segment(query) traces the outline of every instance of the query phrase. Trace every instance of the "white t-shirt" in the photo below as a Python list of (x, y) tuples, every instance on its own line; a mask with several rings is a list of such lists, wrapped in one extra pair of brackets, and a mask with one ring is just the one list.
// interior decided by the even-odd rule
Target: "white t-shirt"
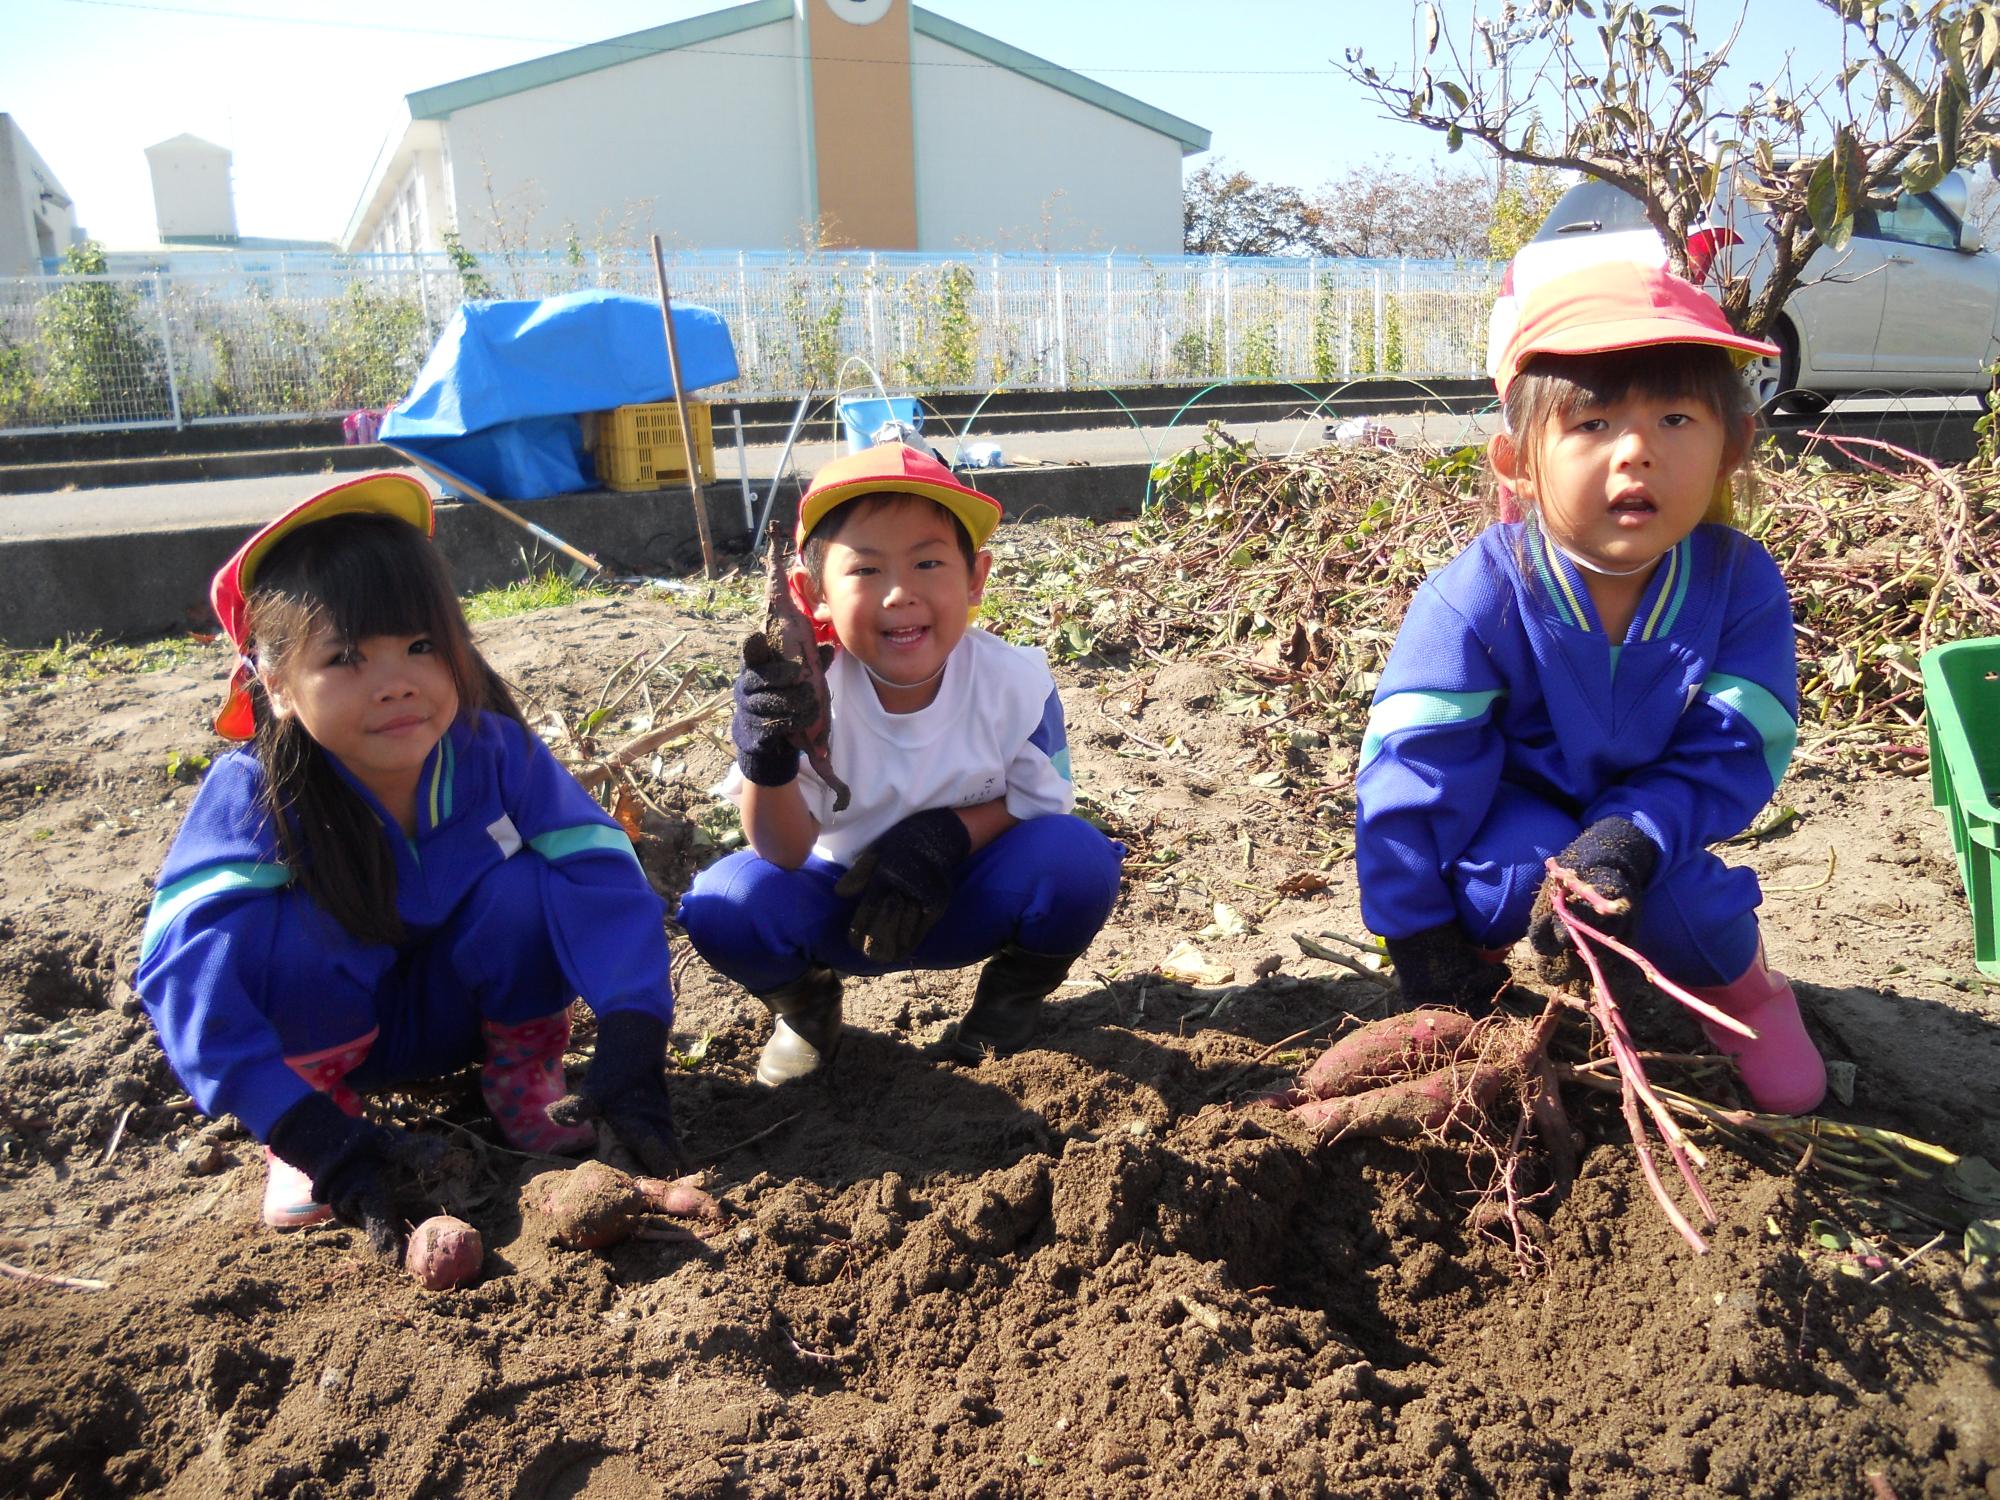
[[(885, 711), (865, 670), (848, 652), (837, 652), (827, 674), (831, 700), (830, 755), (833, 769), (849, 786), (852, 800), (838, 816), (833, 811), (833, 794), (802, 757), (797, 784), (820, 829), (814, 854), (844, 866), (901, 819), (931, 807), (968, 807), (1005, 797), (1008, 811), (1019, 819), (1069, 812), (1075, 803), (1061, 703), (1043, 651), (1009, 644), (982, 630), (969, 628), (948, 659), (935, 701), (918, 712), (895, 714)], [(734, 765), (714, 792), (740, 806), (743, 777)]]

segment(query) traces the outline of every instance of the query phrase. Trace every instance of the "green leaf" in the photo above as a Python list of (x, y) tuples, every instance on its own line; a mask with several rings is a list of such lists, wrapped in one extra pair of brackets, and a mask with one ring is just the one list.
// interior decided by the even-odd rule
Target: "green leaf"
[(1913, 159), (1905, 165), (1899, 178), (1906, 192), (1917, 194), (1930, 191), (1942, 181), (1947, 172), (1944, 161), (1936, 156), (1927, 154)]
[(1446, 141), (1448, 152), (1456, 153), (1463, 148), (1463, 132), (1460, 126), (1454, 122), (1448, 129), (1446, 133)]
[(2000, 1219), (1975, 1220), (1967, 1226), (1964, 1239), (1964, 1254), (1968, 1262), (1987, 1261), (2000, 1262)]
[(1966, 1202), (1981, 1206), (2000, 1206), (2000, 1171), (1982, 1156), (1962, 1156), (1945, 1172), (1945, 1185), (1952, 1195)]
[(1936, 131), (1938, 160), (1945, 167), (1957, 160), (1964, 103), (1964, 86), (1951, 78), (1941, 82), (1934, 114), (1934, 127)]
[(1440, 80), (1437, 86), (1452, 103), (1454, 107), (1462, 111), (1468, 107), (1468, 97), (1462, 89), (1448, 80)]

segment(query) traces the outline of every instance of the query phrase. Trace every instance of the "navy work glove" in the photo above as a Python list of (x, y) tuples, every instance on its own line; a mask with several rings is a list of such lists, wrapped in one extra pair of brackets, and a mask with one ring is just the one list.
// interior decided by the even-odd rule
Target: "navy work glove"
[(1455, 922), (1447, 922), (1406, 937), (1384, 940), (1402, 997), (1408, 1004), (1449, 1006), (1481, 1017), (1491, 1012), (1496, 997), (1512, 977), (1505, 965), (1483, 959), (1471, 940)]
[(799, 747), (790, 737), (807, 729), (818, 715), (818, 705), (804, 666), (774, 651), (764, 634), (753, 634), (743, 640), (741, 669), (733, 688), (734, 711), (730, 728), (738, 765), (748, 782), (774, 788), (792, 783), (798, 774)]
[(598, 1016), (594, 1055), (576, 1092), (549, 1106), (550, 1118), (571, 1127), (591, 1120), (602, 1120), (651, 1174), (672, 1178), (687, 1169), (676, 1134), (664, 1078), (668, 1025), (659, 1017), (642, 1012), (621, 1010)]
[(273, 1127), (268, 1143), (273, 1153), (311, 1178), (314, 1198), (328, 1205), (341, 1222), (361, 1228), (378, 1253), (400, 1261), (404, 1250), (406, 1221), (395, 1205), (396, 1191), (436, 1153), (432, 1146), (400, 1131), (346, 1115), (326, 1094), (314, 1092), (287, 1111)]
[(858, 900), (850, 922), (849, 940), (873, 962), (891, 965), (904, 961), (943, 915), (955, 889), (959, 868), (971, 852), (971, 836), (963, 820), (950, 808), (933, 808), (911, 815), (889, 829), (861, 854), (835, 885), (836, 897)]
[[(1556, 857), (1558, 864), (1573, 872), (1605, 900), (1623, 904), (1623, 909), (1602, 913), (1571, 897), (1569, 904), (1579, 918), (1613, 938), (1625, 942), (1637, 924), (1642, 894), (1660, 858), (1660, 848), (1629, 820), (1608, 816), (1588, 826)], [(1551, 895), (1556, 876), (1546, 876), (1534, 904), (1527, 936), (1542, 976), (1551, 983), (1564, 983), (1584, 973), (1569, 933), (1554, 911)]]

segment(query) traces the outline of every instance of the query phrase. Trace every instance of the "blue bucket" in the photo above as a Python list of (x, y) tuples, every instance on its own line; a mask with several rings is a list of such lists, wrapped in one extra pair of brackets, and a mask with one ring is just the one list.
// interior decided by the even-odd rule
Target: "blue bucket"
[(889, 422), (901, 422), (921, 432), (922, 418), (919, 402), (914, 397), (858, 397), (839, 400), (837, 410), (845, 435), (847, 453), (854, 454), (873, 446), (873, 434)]

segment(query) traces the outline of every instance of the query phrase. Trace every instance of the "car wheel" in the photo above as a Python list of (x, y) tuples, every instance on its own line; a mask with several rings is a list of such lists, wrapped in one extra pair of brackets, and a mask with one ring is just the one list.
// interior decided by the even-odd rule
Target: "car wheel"
[(1788, 323), (1780, 322), (1769, 335), (1778, 348), (1777, 356), (1760, 356), (1746, 372), (1760, 410), (1765, 413), (1784, 412), (1809, 415), (1824, 410), (1829, 399), (1819, 393), (1798, 389), (1800, 362), (1797, 335)]

